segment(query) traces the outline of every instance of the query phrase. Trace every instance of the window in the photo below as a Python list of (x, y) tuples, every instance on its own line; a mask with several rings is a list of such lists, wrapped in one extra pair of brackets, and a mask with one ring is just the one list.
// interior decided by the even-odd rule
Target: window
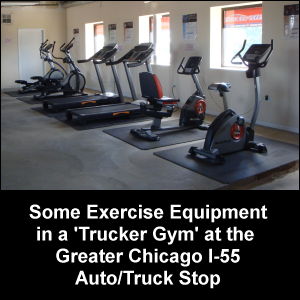
[(170, 65), (170, 17), (168, 12), (163, 14), (159, 14), (147, 16), (141, 16), (139, 22), (139, 29), (140, 34), (139, 38), (139, 42), (142, 43), (150, 42), (154, 44), (155, 48), (155, 53), (152, 57), (151, 63), (159, 65)]
[(2, 23), (5, 24), (11, 24), (12, 23), (11, 14), (2, 14)]
[(262, 1), (255, 2), (252, 2), (240, 4), (220, 6), (212, 6), (210, 9), (210, 68), (225, 68), (240, 71), (245, 69), (245, 65), (235, 65), (231, 64), (231, 60), (236, 53), (241, 49), (245, 39), (248, 41), (245, 49), (246, 52), (251, 45), (252, 44), (262, 42), (262, 24), (263, 20), (262, 9)]
[(92, 56), (97, 52), (104, 47), (104, 27), (103, 22), (98, 22), (96, 23), (91, 23), (85, 24), (85, 39), (86, 59), (87, 59)]
[(231, 60), (234, 56), (241, 48), (245, 39), (247, 40), (247, 44), (245, 49), (243, 55), (252, 44), (258, 44), (262, 43), (262, 5), (258, 6), (231, 8), (224, 8), (222, 16), (223, 17), (222, 24), (222, 67), (232, 67)]

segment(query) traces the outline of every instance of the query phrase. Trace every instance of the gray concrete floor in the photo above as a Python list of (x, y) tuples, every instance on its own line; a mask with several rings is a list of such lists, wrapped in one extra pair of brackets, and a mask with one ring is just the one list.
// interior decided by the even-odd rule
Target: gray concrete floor
[[(212, 190), (222, 187), (223, 184), (183, 168), (153, 155), (156, 150), (143, 151), (102, 132), (105, 128), (81, 131), (77, 131), (53, 118), (49, 118), (31, 109), (33, 107), (5, 94), (1, 93), (1, 190), (8, 190), (143, 190)], [(255, 189), (279, 189), (284, 190), (291, 189), (299, 189), (299, 171), (287, 175)], [(299, 135), (287, 132), (256, 126), (257, 134), (299, 145)], [(172, 148), (177, 146), (164, 147), (164, 149)], [(211, 121), (208, 115), (206, 120)]]

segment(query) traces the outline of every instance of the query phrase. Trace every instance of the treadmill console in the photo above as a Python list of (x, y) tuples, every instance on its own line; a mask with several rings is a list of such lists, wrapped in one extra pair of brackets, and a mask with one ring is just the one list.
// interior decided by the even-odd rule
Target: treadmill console
[(126, 57), (124, 57), (123, 61), (132, 62), (139, 62), (139, 63), (149, 58), (150, 58), (154, 51), (154, 45), (151, 43), (143, 43), (135, 47), (130, 51)]
[(196, 73), (196, 70), (201, 62), (202, 58), (203, 57), (190, 57), (187, 62), (184, 68), (183, 69), (185, 74), (191, 75)]
[(97, 60), (101, 60), (101, 61), (105, 60), (109, 60), (111, 57), (115, 55), (118, 50), (118, 44), (114, 43), (110, 44), (109, 44), (104, 47), (93, 56), (93, 59)]
[(269, 44), (252, 44), (245, 54), (243, 58), (244, 61), (252, 63), (257, 63), (261, 60), (260, 59), (264, 57), (271, 45)]

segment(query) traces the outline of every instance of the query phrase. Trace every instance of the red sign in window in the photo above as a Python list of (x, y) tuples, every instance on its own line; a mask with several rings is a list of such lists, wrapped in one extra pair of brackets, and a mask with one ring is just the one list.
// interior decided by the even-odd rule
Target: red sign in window
[(225, 11), (224, 20), (224, 27), (227, 28), (251, 27), (255, 27), (262, 26), (262, 7), (258, 7), (256, 8), (239, 9), (235, 10)]
[(95, 28), (95, 35), (103, 35), (103, 25), (102, 24), (100, 25), (96, 25)]
[(164, 29), (169, 30), (170, 26), (170, 18), (168, 17), (162, 17), (161, 22), (161, 29), (164, 30)]

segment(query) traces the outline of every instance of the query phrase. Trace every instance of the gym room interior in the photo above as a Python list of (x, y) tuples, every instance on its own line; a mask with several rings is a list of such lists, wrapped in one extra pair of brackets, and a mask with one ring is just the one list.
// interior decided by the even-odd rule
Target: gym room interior
[[(299, 1), (1, 1), (1, 190), (299, 190)], [(91, 96), (82, 102), (95, 104), (95, 98), (104, 93), (96, 70), (100, 70), (105, 92), (111, 95), (122, 94), (127, 105), (136, 100), (147, 101), (141, 91), (140, 72), (154, 73), (150, 78), (158, 78), (155, 88), (171, 101), (162, 109), (173, 110), (169, 116), (162, 119), (161, 126), (178, 125), (188, 99), (193, 95), (206, 107), (200, 113), (209, 129), (204, 131), (194, 127), (171, 131), (157, 131), (160, 141), (148, 140), (132, 133), (132, 129), (148, 128), (152, 124), (153, 116), (141, 113), (142, 104), (136, 105), (140, 113), (131, 117), (128, 112), (115, 112), (112, 117), (99, 120), (89, 119), (85, 121), (66, 113), (70, 110), (79, 111), (80, 107), (56, 110), (45, 109), (44, 100), (55, 96), (64, 99)], [(189, 152), (192, 147), (204, 148), (211, 129), (209, 125), (225, 110), (221, 91), (208, 88), (214, 83), (230, 83), (230, 88), (225, 92), (229, 108), (239, 115), (236, 127), (244, 129), (241, 120), (249, 127), (258, 105), (259, 109), (255, 125), (255, 143), (265, 144), (267, 151), (261, 154), (257, 148), (231, 151), (230, 145), (241, 141), (236, 139), (227, 145), (229, 151), (220, 154), (226, 161), (219, 164), (207, 157)], [(247, 67), (241, 59), (251, 59), (245, 53), (253, 43), (268, 45), (259, 62), (266, 60), (267, 65), (254, 63), (261, 73), (259, 77), (260, 84), (253, 84), (253, 79), (246, 76)], [(83, 63), (77, 61), (89, 59), (108, 44), (114, 44), (115, 52), (111, 62), (116, 62), (117, 82), (109, 63), (95, 64), (91, 61)], [(51, 71), (50, 59), (58, 62), (67, 72), (61, 76), (74, 75), (74, 82), (63, 85), (64, 79), (45, 80), (45, 75)], [(146, 45), (151, 53), (144, 61), (132, 57), (125, 61), (120, 61), (126, 54), (139, 52), (144, 55)], [(180, 74), (179, 70), (191, 69), (186, 64), (191, 57), (199, 58), (193, 74)], [(21, 89), (35, 76), (39, 78), (38, 87), (27, 92)], [(79, 93), (78, 69), (73, 72), (71, 60), (80, 71), (85, 79), (83, 90)], [(245, 51), (235, 58), (241, 65), (231, 64), (230, 60), (243, 46), (243, 40), (247, 40)], [(195, 76), (203, 90), (196, 92)], [(256, 34), (250, 38), (246, 32), (250, 28)], [(244, 18), (238, 18), (239, 10), (243, 10)], [(50, 95), (39, 97), (45, 90)], [(125, 67), (129, 65), (130, 79)], [(117, 93), (119, 80), (121, 92)], [(132, 85), (137, 95), (133, 96)]]

